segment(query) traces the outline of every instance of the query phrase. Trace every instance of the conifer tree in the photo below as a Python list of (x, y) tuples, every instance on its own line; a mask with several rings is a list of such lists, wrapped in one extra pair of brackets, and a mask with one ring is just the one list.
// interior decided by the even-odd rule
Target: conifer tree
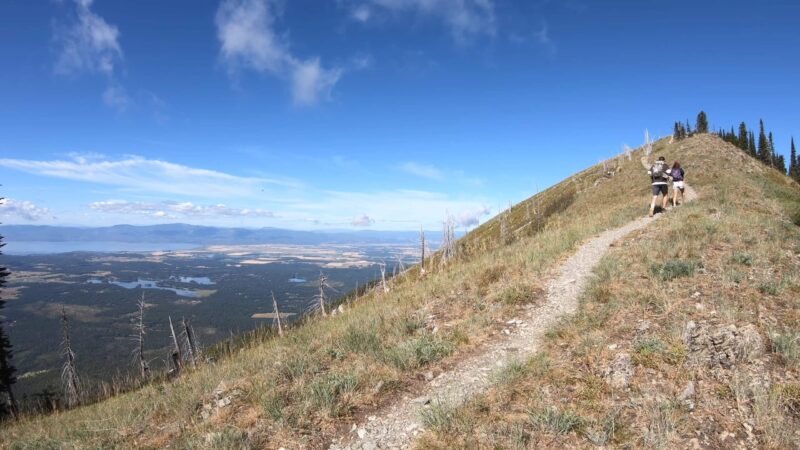
[(688, 119), (686, 119), (685, 127), (686, 133), (687, 137), (688, 136), (692, 135), (694, 131), (692, 129), (690, 123)]
[(740, 148), (746, 151), (748, 150), (748, 133), (747, 128), (745, 122), (741, 122), (739, 126), (738, 145)]
[(758, 141), (758, 146), (757, 151), (758, 157), (763, 163), (767, 164), (771, 164), (771, 156), (769, 146), (769, 142), (766, 134), (764, 128), (764, 124), (763, 120), (760, 120), (760, 129)]
[(708, 133), (708, 122), (706, 114), (704, 111), (700, 111), (697, 117), (696, 124), (696, 133)]
[(796, 152), (795, 144), (793, 138), (791, 138), (790, 161), (789, 176), (794, 179), (800, 181), (800, 167), (798, 167), (799, 162)]
[(757, 158), (756, 144), (754, 132), (753, 131), (749, 131), (748, 152), (752, 157)]
[(774, 167), (782, 173), (782, 174), (786, 174), (787, 172), (784, 155), (778, 154), (774, 159)]
[[(0, 420), (10, 417), (16, 417), (18, 412), (17, 404), (13, 392), (13, 385), (16, 381), (16, 370), (11, 361), (13, 354), (11, 342), (3, 327), (3, 321), (0, 319)], [(0, 318), (2, 318), (2, 310), (5, 304), (2, 295), (2, 289), (5, 284), (5, 279), (11, 273), (4, 267), (0, 266)], [(0, 249), (4, 246), (2, 234), (0, 236)], [(0, 202), (4, 199), (0, 197)]]
[(676, 121), (674, 125), (673, 139), (678, 140), (682, 139), (680, 130), (681, 126), (681, 124), (680, 123)]

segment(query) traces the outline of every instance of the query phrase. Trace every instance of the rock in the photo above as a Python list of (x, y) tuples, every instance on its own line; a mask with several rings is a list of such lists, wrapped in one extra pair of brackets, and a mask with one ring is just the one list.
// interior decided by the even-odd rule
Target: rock
[(364, 439), (367, 433), (366, 429), (362, 428), (358, 428), (357, 430), (357, 434), (359, 439)]
[(380, 392), (385, 383), (384, 380), (380, 380), (375, 386), (373, 389), (373, 392), (377, 394), (378, 393)]
[(734, 325), (715, 325), (702, 321), (698, 324), (691, 320), (686, 326), (683, 335), (683, 339), (689, 351), (689, 364), (711, 367), (720, 366), (724, 368), (731, 368), (734, 364), (744, 361), (751, 361), (764, 353), (764, 345), (763, 340), (753, 324), (749, 324), (743, 327), (738, 327)]
[(429, 371), (424, 374), (424, 379), (429, 382), (433, 380), (434, 379), (434, 375), (432, 371)]
[(425, 396), (421, 396), (412, 400), (412, 403), (417, 404), (423, 405), (431, 403), (430, 402), (430, 397)]
[(509, 329), (504, 329), (503, 328), (502, 333), (506, 335), (510, 335), (511, 333)]
[(609, 385), (614, 388), (623, 389), (627, 387), (630, 383), (630, 381), (634, 374), (634, 370), (629, 353), (622, 352), (617, 354), (611, 364), (604, 372), (604, 377)]
[(695, 291), (691, 296), (692, 299), (695, 299), (701, 296), (701, 293), (699, 291)]
[(684, 401), (692, 399), (695, 395), (695, 385), (693, 381), (690, 381), (678, 397), (678, 401)]
[(618, 348), (618, 344), (612, 344), (607, 347), (610, 350), (616, 350)]
[(374, 442), (368, 441), (369, 442), (364, 442), (361, 447), (362, 449), (363, 450), (376, 450), (379, 448), (378, 447)]

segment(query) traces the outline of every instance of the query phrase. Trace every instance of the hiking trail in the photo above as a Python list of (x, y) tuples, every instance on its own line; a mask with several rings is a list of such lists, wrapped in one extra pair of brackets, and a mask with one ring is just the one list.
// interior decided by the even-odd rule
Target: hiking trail
[[(515, 361), (524, 362), (537, 352), (543, 335), (559, 320), (575, 313), (578, 307), (580, 296), (591, 280), (593, 271), (612, 243), (660, 218), (664, 214), (657, 214), (654, 218), (642, 217), (618, 228), (605, 231), (586, 242), (556, 269), (556, 277), (548, 283), (546, 303), (540, 306), (529, 306), (519, 318), (507, 321), (507, 328), (512, 333), (486, 346), (477, 354), (463, 361), (451, 371), (443, 373), (431, 381), (415, 399), (405, 398), (388, 407), (378, 416), (370, 416), (365, 423), (355, 424), (349, 435), (332, 442), (329, 450), (382, 449), (399, 449), (411, 447), (418, 436), (425, 431), (421, 418), (422, 411), (431, 403), (454, 405), (460, 404), (489, 387), (491, 374)], [(696, 193), (687, 183), (684, 196), (684, 203), (697, 199)], [(642, 163), (647, 166), (643, 158)]]

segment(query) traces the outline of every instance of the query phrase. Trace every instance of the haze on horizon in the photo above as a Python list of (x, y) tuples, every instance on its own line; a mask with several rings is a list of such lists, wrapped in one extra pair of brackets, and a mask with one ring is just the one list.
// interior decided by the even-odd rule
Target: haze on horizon
[(800, 3), (791, 1), (644, 2), (628, 0), (602, 4), (579, 0), (504, 1), (496, 0), (341, 0), (326, 2), (263, 0), (179, 0), (168, 2), (112, 2), (108, 0), (67, 0), (48, 2), (12, 0), (0, 4), (0, 189), (0, 223), (9, 224), (83, 225), (186, 223), (211, 226), (391, 230), (437, 229), (447, 212), (455, 216), (460, 228), (476, 226), (503, 209), (591, 164), (619, 153), (623, 144), (639, 146), (645, 128), (654, 136), (668, 135), (675, 120), (691, 120), (701, 108), (709, 113), (712, 129), (765, 119), (780, 153), (788, 154), (790, 136), (800, 137), (798, 65)]

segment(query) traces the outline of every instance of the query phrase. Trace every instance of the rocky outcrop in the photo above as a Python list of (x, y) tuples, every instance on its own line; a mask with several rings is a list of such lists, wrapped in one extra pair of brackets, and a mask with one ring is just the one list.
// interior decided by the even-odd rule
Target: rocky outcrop
[(728, 325), (718, 325), (710, 324), (704, 321), (697, 323), (690, 321), (686, 326), (683, 335), (683, 339), (688, 349), (688, 364), (698, 366), (730, 368), (739, 362), (753, 360), (764, 353), (764, 344), (761, 336), (752, 324), (741, 327), (732, 324)]

